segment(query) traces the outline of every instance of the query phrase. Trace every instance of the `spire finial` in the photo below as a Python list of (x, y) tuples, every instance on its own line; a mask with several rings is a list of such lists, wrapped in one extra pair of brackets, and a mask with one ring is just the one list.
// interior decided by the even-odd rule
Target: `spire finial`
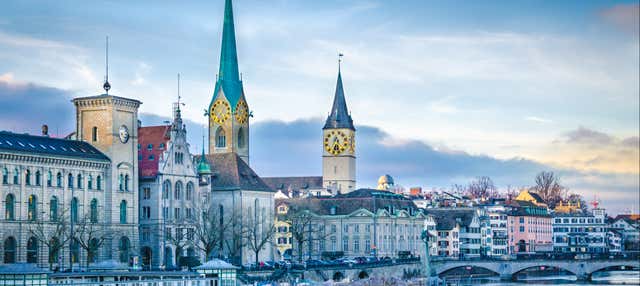
[(108, 57), (109, 42), (109, 38), (110, 37), (106, 36), (105, 53), (105, 81), (103, 85), (103, 88), (106, 92), (107, 95), (111, 87), (108, 81)]
[(340, 74), (341, 66), (342, 58), (344, 55), (344, 54), (339, 52), (338, 55), (338, 62), (339, 72)]
[(177, 88), (178, 102), (177, 100), (178, 104), (178, 109), (179, 109), (181, 97), (180, 92), (180, 73), (178, 73), (177, 76)]

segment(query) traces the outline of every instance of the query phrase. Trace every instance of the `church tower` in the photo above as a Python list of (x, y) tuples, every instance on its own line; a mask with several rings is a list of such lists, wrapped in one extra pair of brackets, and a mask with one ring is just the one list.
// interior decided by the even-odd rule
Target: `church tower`
[(217, 77), (213, 97), (207, 112), (209, 124), (209, 154), (224, 153), (236, 153), (249, 165), (249, 120), (250, 114), (243, 90), (243, 85), (239, 74), (232, 6), (231, 0), (226, 0), (225, 4), (222, 39), (219, 71)]
[(332, 108), (323, 128), (323, 187), (333, 192), (347, 193), (353, 191), (356, 183), (355, 166), (355, 128), (351, 116), (348, 111), (345, 98), (340, 68), (339, 69), (337, 84)]

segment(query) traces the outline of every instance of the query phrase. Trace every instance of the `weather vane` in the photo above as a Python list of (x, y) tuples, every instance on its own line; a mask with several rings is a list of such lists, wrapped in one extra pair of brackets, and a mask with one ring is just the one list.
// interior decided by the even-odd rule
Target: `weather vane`
[(344, 54), (339, 52), (338, 55), (338, 59), (339, 69), (340, 71), (341, 61), (342, 63), (342, 58), (344, 55)]
[(111, 86), (108, 81), (108, 54), (109, 42), (109, 38), (110, 37), (106, 36), (105, 56), (105, 69), (106, 67), (105, 76), (105, 81), (103, 85), (103, 87), (106, 92), (107, 95), (109, 91), (111, 87)]

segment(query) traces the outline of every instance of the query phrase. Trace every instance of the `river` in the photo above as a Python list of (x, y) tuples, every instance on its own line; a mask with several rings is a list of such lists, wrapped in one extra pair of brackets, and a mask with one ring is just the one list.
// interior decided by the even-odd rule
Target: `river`
[(498, 279), (491, 279), (468, 281), (461, 280), (456, 282), (452, 281), (447, 281), (449, 285), (478, 285), (480, 284), (485, 286), (494, 285), (516, 286), (553, 285), (561, 284), (565, 286), (588, 285), (640, 285), (640, 271), (611, 271), (599, 273), (599, 275), (592, 277), (592, 281), (588, 282), (577, 282), (575, 276), (571, 275), (560, 275), (534, 278), (516, 282), (508, 282), (498, 281)]

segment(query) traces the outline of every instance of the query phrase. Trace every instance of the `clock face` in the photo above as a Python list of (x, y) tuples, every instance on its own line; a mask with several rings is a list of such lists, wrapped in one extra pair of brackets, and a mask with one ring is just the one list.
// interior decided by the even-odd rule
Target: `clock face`
[(237, 104), (235, 113), (235, 117), (238, 123), (242, 124), (246, 123), (249, 116), (248, 109), (246, 102), (244, 100), (240, 100)]
[(231, 114), (231, 110), (228, 102), (221, 99), (220, 99), (213, 103), (210, 113), (211, 119), (215, 122), (219, 124), (223, 124), (226, 120), (230, 118)]
[(129, 137), (129, 133), (128, 128), (124, 125), (122, 125), (119, 130), (119, 138), (122, 143), (124, 143), (128, 142)]
[(352, 134), (350, 137), (349, 151), (353, 154), (355, 151), (355, 134)]
[(341, 131), (332, 130), (325, 135), (324, 142), (324, 146), (326, 151), (334, 155), (338, 155), (345, 151), (349, 146), (349, 139), (346, 134)]

